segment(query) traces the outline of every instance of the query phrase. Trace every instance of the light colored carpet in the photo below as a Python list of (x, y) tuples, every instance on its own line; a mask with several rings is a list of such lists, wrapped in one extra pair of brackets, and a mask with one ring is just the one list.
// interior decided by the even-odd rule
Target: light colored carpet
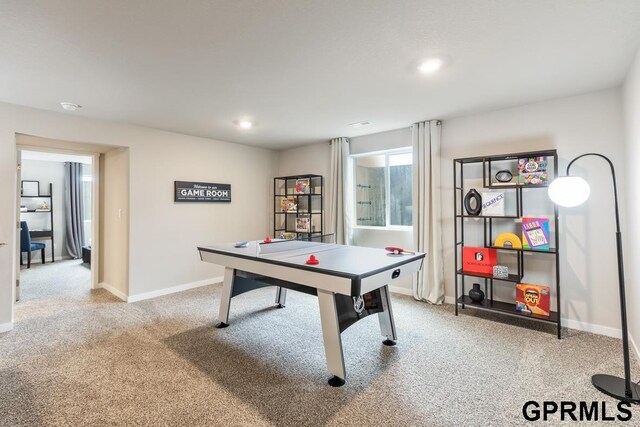
[[(559, 342), (547, 325), (533, 323), (529, 329), (513, 325), (513, 320), (491, 321), (485, 314), (454, 316), (452, 306), (430, 306), (399, 295), (392, 295), (399, 338), (397, 347), (382, 346), (376, 316), (370, 316), (342, 333), (348, 380), (343, 388), (328, 387), (317, 302), (314, 297), (289, 291), (286, 309), (273, 309), (274, 290), (265, 288), (232, 299), (230, 328), (214, 329), (220, 284), (131, 304), (122, 303), (104, 290), (89, 290), (89, 270), (74, 260), (46, 266), (36, 265), (22, 274), (22, 301), (17, 305), (15, 329), (0, 336), (0, 426), (68, 425), (72, 426), (159, 425), (176, 426), (344, 426), (406, 425), (417, 426), (507, 426), (527, 424), (521, 416), (522, 405), (529, 400), (607, 401), (613, 410), (615, 404), (590, 386), (590, 376), (595, 373), (623, 374), (620, 340), (571, 331)], [(640, 370), (634, 360), (633, 377), (640, 380)], [(640, 412), (634, 408), (633, 421), (640, 419)]]

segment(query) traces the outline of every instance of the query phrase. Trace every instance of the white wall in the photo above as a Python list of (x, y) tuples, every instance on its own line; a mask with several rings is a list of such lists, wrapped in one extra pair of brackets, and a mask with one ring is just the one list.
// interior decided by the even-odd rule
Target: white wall
[(412, 143), (411, 134), (411, 128), (409, 127), (395, 130), (350, 138), (350, 154), (358, 154), (402, 148), (411, 147)]
[(640, 313), (638, 309), (640, 305), (640, 266), (637, 262), (640, 258), (640, 249), (638, 245), (640, 238), (640, 226), (636, 219), (640, 210), (640, 176), (637, 172), (638, 162), (640, 158), (640, 49), (630, 70), (623, 87), (623, 99), (626, 135), (624, 150), (626, 162), (626, 175), (622, 175), (626, 184), (626, 191), (621, 193), (621, 197), (627, 201), (627, 213), (626, 217), (633, 220), (627, 221), (626, 233), (623, 231), (623, 237), (625, 261), (628, 317), (630, 332), (636, 353), (640, 359)]
[[(623, 130), (620, 90), (608, 90), (589, 94), (561, 99), (444, 121), (442, 134), (443, 238), (446, 285), (446, 296), (454, 296), (453, 235), (453, 177), (452, 162), (454, 158), (548, 149), (558, 149), (560, 171), (563, 176), (568, 162), (579, 154), (594, 151), (609, 156), (615, 164), (620, 177), (624, 177)], [(612, 203), (611, 178), (607, 165), (598, 159), (586, 158), (572, 166), (572, 173), (584, 176), (591, 185), (592, 193), (590, 200), (579, 208), (561, 209), (560, 229), (562, 316), (570, 321), (564, 325), (589, 329), (606, 334), (615, 335), (620, 326), (616, 283), (615, 226)], [(621, 192), (626, 187), (624, 180), (620, 179)]]
[[(264, 237), (269, 230), (269, 209), (271, 205), (272, 179), (277, 172), (276, 155), (274, 151), (123, 124), (84, 118), (65, 113), (57, 113), (0, 103), (0, 194), (8, 200), (17, 198), (15, 133), (40, 136), (66, 141), (124, 147), (129, 149), (129, 252), (128, 295), (138, 297), (179, 285), (211, 280), (224, 274), (222, 268), (200, 261), (196, 246), (215, 242)], [(0, 248), (0, 326), (12, 321), (12, 298), (16, 257), (16, 213), (12, 204), (5, 204), (0, 209), (0, 242), (8, 242), (8, 246)], [(173, 180), (189, 180), (232, 184), (233, 201), (229, 204), (176, 204), (173, 200)], [(110, 238), (109, 230), (105, 230), (104, 239)]]
[[(55, 248), (54, 254), (56, 259), (69, 258), (66, 248), (65, 235), (66, 231), (64, 197), (64, 180), (65, 174), (64, 163), (56, 161), (48, 161), (23, 159), (21, 165), (22, 180), (32, 180), (40, 182), (40, 192), (47, 195), (49, 191), (49, 183), (53, 184), (53, 217)], [(50, 228), (50, 213), (22, 213), (20, 219), (27, 221), (30, 229), (36, 228), (45, 229)], [(51, 260), (51, 241), (47, 239), (41, 241), (46, 244), (45, 255), (47, 261)], [(39, 252), (32, 253), (32, 261), (40, 259)], [(45, 199), (48, 204), (50, 199)]]

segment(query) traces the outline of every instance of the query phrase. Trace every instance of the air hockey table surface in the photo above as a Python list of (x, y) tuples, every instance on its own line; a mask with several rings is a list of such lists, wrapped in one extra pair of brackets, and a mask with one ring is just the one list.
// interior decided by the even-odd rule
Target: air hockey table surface
[[(276, 286), (276, 305), (281, 308), (285, 306), (287, 289), (318, 296), (327, 366), (332, 376), (329, 381), (329, 385), (340, 386), (344, 384), (346, 377), (340, 334), (347, 328), (366, 316), (377, 313), (385, 345), (395, 345), (397, 339), (391, 306), (388, 285), (401, 278), (409, 276), (420, 271), (425, 253), (410, 253), (392, 254), (383, 249), (369, 248), (328, 243), (293, 240), (275, 240), (269, 243), (251, 241), (241, 248), (232, 243), (198, 247), (202, 261), (224, 266), (225, 272), (217, 327), (223, 328), (229, 325), (229, 314), (231, 298), (252, 290), (270, 286)], [(306, 263), (313, 254), (319, 264), (313, 265)]]

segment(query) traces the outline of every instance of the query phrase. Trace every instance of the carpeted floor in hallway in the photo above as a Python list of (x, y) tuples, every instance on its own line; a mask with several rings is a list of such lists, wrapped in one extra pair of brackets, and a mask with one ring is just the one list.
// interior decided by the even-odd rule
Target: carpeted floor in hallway
[[(452, 306), (430, 306), (401, 295), (391, 295), (399, 338), (397, 347), (382, 346), (377, 317), (370, 316), (342, 333), (348, 379), (345, 387), (335, 388), (328, 386), (317, 300), (311, 296), (289, 291), (286, 309), (273, 308), (274, 289), (262, 289), (232, 299), (230, 327), (218, 330), (213, 327), (218, 307), (219, 284), (131, 304), (123, 303), (104, 290), (90, 290), (88, 269), (75, 260), (35, 266), (22, 272), (22, 299), (16, 306), (16, 328), (0, 336), (0, 426), (283, 426), (508, 426), (529, 424), (522, 417), (522, 405), (529, 400), (605, 401), (614, 409), (615, 403), (592, 388), (589, 377), (595, 373), (623, 374), (620, 340), (569, 330), (563, 340), (556, 339), (550, 326), (507, 318), (495, 318), (469, 310), (456, 318)], [(633, 377), (640, 380), (640, 370), (634, 360)], [(634, 421), (640, 419), (640, 410), (633, 409)]]

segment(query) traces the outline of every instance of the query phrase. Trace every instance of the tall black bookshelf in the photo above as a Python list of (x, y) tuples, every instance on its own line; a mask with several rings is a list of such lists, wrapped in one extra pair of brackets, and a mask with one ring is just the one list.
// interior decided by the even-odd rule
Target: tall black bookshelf
[[(273, 212), (274, 228), (274, 238), (301, 239), (312, 239), (323, 235), (324, 222), (323, 213), (324, 209), (323, 190), (323, 179), (322, 175), (305, 174), (279, 177), (274, 178), (274, 208)], [(295, 205), (295, 209), (283, 209), (283, 199), (287, 199)], [(308, 223), (308, 227), (302, 227)]]
[[(509, 222), (515, 223), (513, 229), (517, 235), (518, 224), (527, 214), (524, 201), (533, 192), (546, 192), (549, 184), (558, 174), (558, 158), (556, 149), (454, 159), (453, 163), (454, 181), (454, 240), (456, 317), (461, 310), (470, 308), (503, 314), (557, 325), (557, 338), (561, 340), (561, 318), (560, 255), (558, 207), (546, 196), (547, 208), (554, 213), (549, 216), (550, 234), (550, 249), (542, 250), (494, 246), (497, 231), (510, 227)], [(529, 256), (545, 258), (535, 260), (538, 265), (549, 263), (547, 283), (555, 300), (548, 317), (534, 314), (527, 315), (516, 312), (515, 298), (511, 300), (494, 296), (494, 291), (499, 287), (514, 287), (519, 283), (527, 283), (528, 261)], [(509, 200), (505, 196), (505, 215), (471, 215), (464, 209), (464, 200), (467, 193), (473, 186), (465, 184), (465, 180), (479, 182), (484, 191), (502, 191), (510, 193)], [(509, 269), (509, 275), (505, 278), (498, 278), (491, 274), (468, 272), (463, 269), (462, 254), (464, 246), (474, 246), (497, 249), (498, 265), (509, 264), (517, 266)], [(543, 156), (548, 159), (548, 182), (535, 184), (519, 182), (517, 170), (518, 159)], [(467, 293), (467, 282), (471, 281), (484, 283), (485, 299), (479, 303), (473, 302)], [(510, 182), (498, 182), (494, 174), (503, 169), (512, 170), (513, 176)], [(469, 243), (472, 234), (482, 235), (481, 242)], [(509, 289), (502, 289), (501, 293), (505, 295)], [(507, 200), (510, 205), (507, 213)]]
[[(55, 262), (55, 248), (54, 227), (53, 204), (53, 186), (50, 182), (49, 187), (48, 194), (41, 194), (38, 189), (38, 195), (27, 195), (21, 194), (21, 204), (20, 215), (21, 221), (26, 221), (29, 226), (31, 238), (37, 240), (51, 240), (51, 262)], [(34, 220), (36, 216), (42, 216), (44, 215), (48, 216), (48, 223), (49, 227), (43, 229), (35, 228), (30, 225)], [(47, 209), (43, 209), (39, 208), (44, 201), (47, 205)]]

